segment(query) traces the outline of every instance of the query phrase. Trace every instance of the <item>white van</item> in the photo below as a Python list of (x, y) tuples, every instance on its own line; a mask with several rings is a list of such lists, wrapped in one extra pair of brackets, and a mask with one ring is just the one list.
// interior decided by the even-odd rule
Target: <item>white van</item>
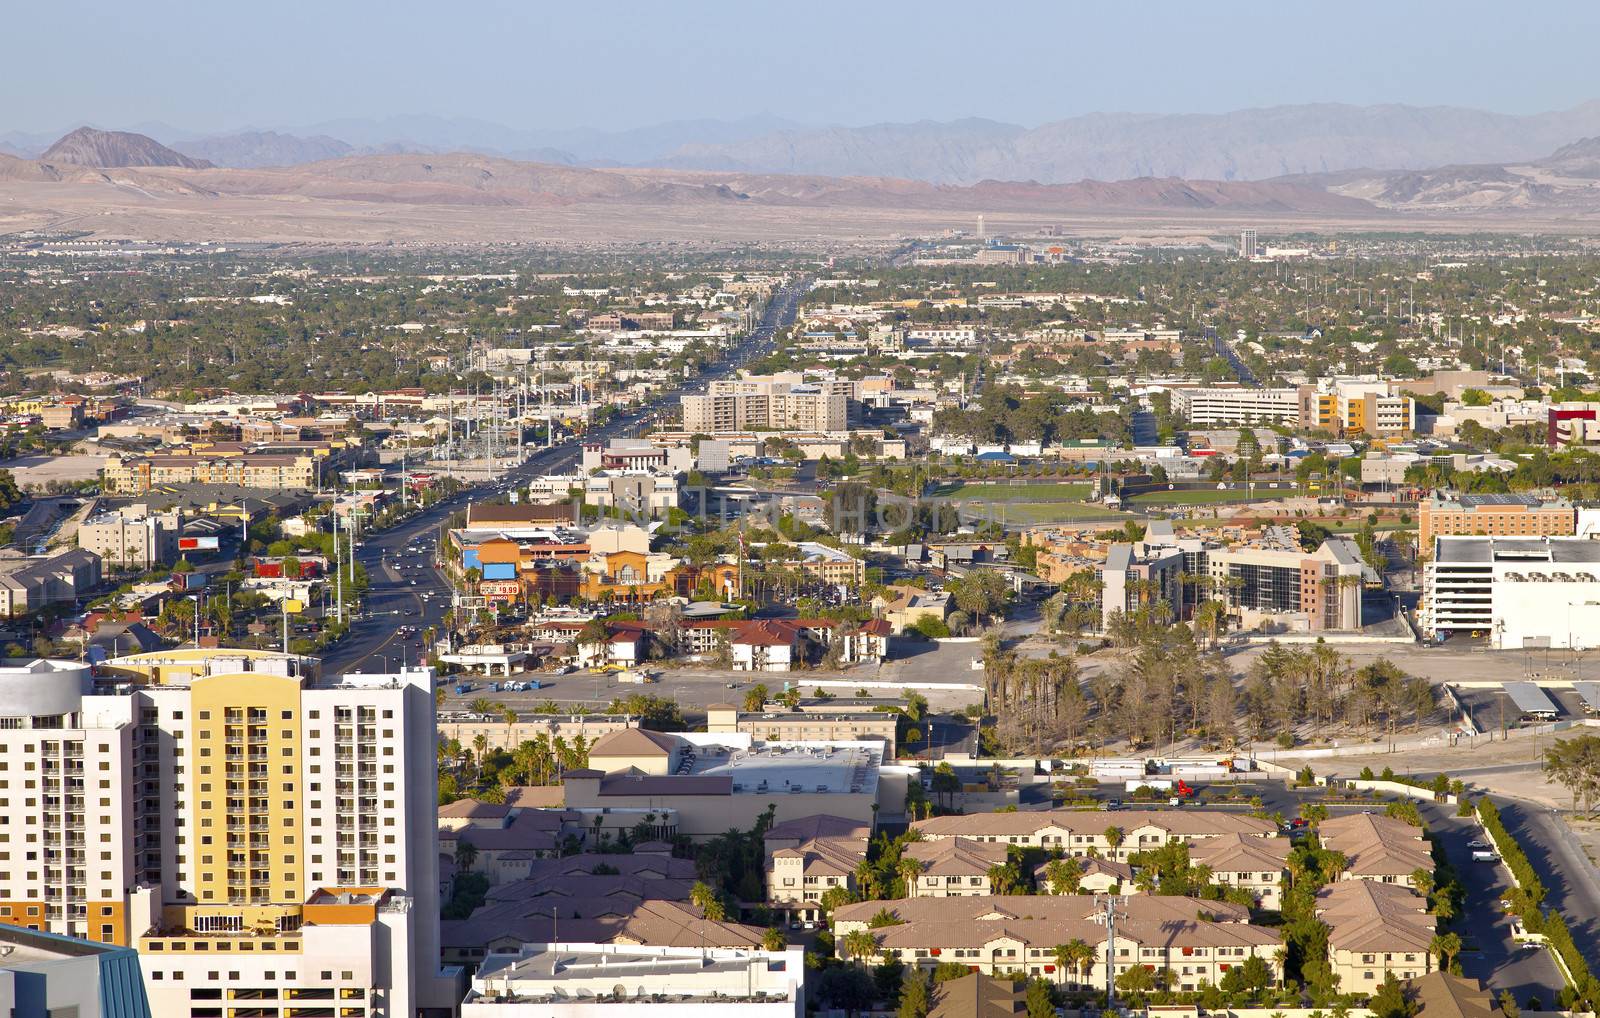
[(1499, 857), (1494, 851), (1482, 850), (1474, 850), (1471, 855), (1472, 861), (1482, 863), (1493, 863), (1499, 861)]

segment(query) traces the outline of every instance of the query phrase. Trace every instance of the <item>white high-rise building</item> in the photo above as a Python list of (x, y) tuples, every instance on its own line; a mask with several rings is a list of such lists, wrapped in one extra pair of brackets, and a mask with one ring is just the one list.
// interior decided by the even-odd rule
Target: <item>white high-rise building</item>
[(0, 921), (137, 948), (153, 1014), (213, 1018), (242, 1013), (266, 1018), (323, 1012), (358, 1018), (452, 1013), (463, 987), (459, 972), (439, 967), (435, 733), (431, 669), (324, 679), (314, 658), (247, 650), (177, 650), (113, 659), (94, 672), (77, 662), (38, 661), (0, 673)]
[(1257, 231), (1252, 228), (1241, 229), (1239, 244), (1239, 258), (1246, 260), (1253, 260), (1258, 254)]

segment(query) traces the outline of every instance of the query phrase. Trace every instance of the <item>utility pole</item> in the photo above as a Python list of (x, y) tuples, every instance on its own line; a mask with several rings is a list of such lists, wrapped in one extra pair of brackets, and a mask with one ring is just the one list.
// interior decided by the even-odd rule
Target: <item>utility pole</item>
[(1096, 906), (1100, 913), (1094, 919), (1106, 927), (1105, 972), (1106, 1010), (1115, 1010), (1115, 988), (1116, 964), (1115, 929), (1116, 920), (1120, 916), (1126, 918), (1126, 913), (1120, 909), (1127, 901), (1126, 896), (1106, 894), (1096, 896)]
[(336, 595), (336, 600), (338, 619), (341, 624), (345, 622), (344, 604), (342, 594), (342, 579), (343, 575), (342, 562), (342, 549), (339, 538), (338, 515), (336, 505), (332, 513), (335, 563)]

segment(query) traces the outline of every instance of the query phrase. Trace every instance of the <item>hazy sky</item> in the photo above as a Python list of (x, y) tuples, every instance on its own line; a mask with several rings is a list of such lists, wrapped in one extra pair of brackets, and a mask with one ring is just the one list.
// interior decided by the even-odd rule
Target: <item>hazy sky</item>
[(767, 113), (818, 125), (982, 116), (1028, 125), (1094, 111), (1203, 112), (1296, 102), (1454, 104), (1511, 113), (1561, 109), (1600, 95), (1591, 49), (1600, 32), (1600, 5), (1588, 0), (1512, 5), (1502, 0), (1339, 0), (1044, 2), (1025, 0), (740, 0), (473, 2), (469, 0), (271, 0), (267, 3), (50, 0), (7, 5), (0, 79), (0, 130), (47, 131), (88, 121), (111, 127), (158, 121), (195, 130), (301, 125), (334, 118), (423, 114), (476, 117), (518, 127), (630, 127), (683, 118), (732, 118)]

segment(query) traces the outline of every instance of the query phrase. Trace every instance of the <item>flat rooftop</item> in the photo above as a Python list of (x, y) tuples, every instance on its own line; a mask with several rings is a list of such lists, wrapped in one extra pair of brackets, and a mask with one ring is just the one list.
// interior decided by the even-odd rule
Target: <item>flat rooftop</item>
[(826, 745), (795, 743), (773, 743), (754, 749), (735, 749), (723, 754), (697, 754), (689, 772), (697, 776), (725, 776), (731, 778), (733, 793), (752, 793), (875, 794), (883, 747), (864, 745)]
[(554, 950), (528, 950), (518, 955), (489, 955), (478, 969), (466, 1001), (478, 998), (502, 999), (508, 993), (513, 1002), (547, 1002), (585, 1000), (612, 993), (615, 985), (627, 985), (635, 997), (725, 1003), (760, 999), (771, 1001), (788, 999), (788, 979), (802, 977), (803, 973), (785, 973), (782, 960), (775, 961), (765, 953), (722, 950), (680, 952), (676, 951), (611, 949), (590, 951), (559, 946)]
[(1577, 537), (1544, 539), (1520, 538), (1501, 538), (1481, 536), (1440, 536), (1436, 543), (1436, 563), (1481, 564), (1515, 562), (1562, 564), (1600, 564), (1600, 541)]

